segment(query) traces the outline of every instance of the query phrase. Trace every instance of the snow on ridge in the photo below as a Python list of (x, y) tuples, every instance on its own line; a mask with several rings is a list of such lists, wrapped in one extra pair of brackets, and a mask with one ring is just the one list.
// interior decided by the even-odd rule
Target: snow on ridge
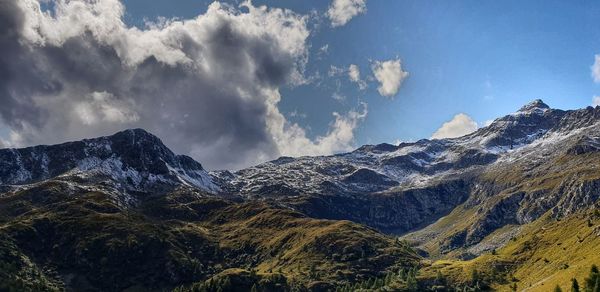
[(166, 163), (169, 170), (180, 182), (186, 185), (196, 187), (212, 193), (217, 193), (221, 191), (221, 188), (213, 182), (212, 176), (207, 172), (203, 170), (187, 171), (179, 167), (174, 167)]
[(159, 183), (175, 185), (181, 183), (188, 186), (198, 188), (213, 193), (219, 192), (220, 188), (214, 183), (211, 176), (205, 170), (191, 171), (187, 171), (179, 167), (174, 167), (164, 161), (172, 177), (158, 174), (148, 173), (141, 172), (131, 167), (124, 167), (122, 160), (114, 155), (107, 159), (101, 159), (97, 157), (88, 157), (80, 161), (75, 172), (79, 174), (92, 173), (99, 173), (110, 177), (118, 181), (121, 181), (131, 185), (136, 190), (142, 190), (146, 187), (155, 183)]
[(588, 126), (565, 132), (566, 131), (553, 131), (547, 132), (542, 136), (519, 148), (498, 160), (496, 163), (511, 163), (516, 161), (528, 159), (533, 156), (546, 156), (554, 153), (558, 153), (557, 149), (562, 146), (564, 142), (582, 134), (596, 131), (596, 135), (600, 130), (600, 121)]
[[(447, 139), (439, 141), (427, 141), (400, 148), (394, 151), (358, 151), (330, 156), (297, 158), (283, 164), (264, 164), (237, 172), (235, 178), (231, 179), (234, 185), (240, 186), (238, 190), (245, 194), (269, 186), (285, 185), (302, 192), (319, 192), (322, 188), (322, 182), (328, 182), (327, 187), (334, 185), (340, 187), (342, 191), (351, 186), (346, 185), (342, 180), (350, 174), (336, 171), (345, 167), (357, 170), (362, 168), (369, 169), (386, 176), (400, 183), (401, 187), (421, 187), (444, 176), (461, 174), (483, 165), (476, 163), (470, 164), (465, 167), (454, 167), (453, 163), (478, 157), (470, 155), (496, 155), (497, 159), (489, 165), (517, 159), (530, 151), (544, 153), (535, 148), (543, 144), (555, 145), (575, 134), (574, 132), (549, 132), (548, 128), (531, 129), (531, 125), (523, 124), (525, 130), (531, 132), (523, 132), (522, 138), (514, 139), (512, 145), (503, 145), (487, 146), (492, 139), (498, 138), (505, 131), (493, 132), (488, 132), (484, 135), (476, 135), (454, 139)], [(537, 107), (520, 114), (544, 114), (551, 109)], [(498, 121), (511, 127), (516, 121)], [(406, 159), (399, 159), (396, 165), (392, 159), (406, 157)], [(576, 132), (587, 131), (583, 127)], [(318, 170), (325, 168), (326, 172)], [(410, 164), (407, 168), (406, 163), (412, 164), (414, 168)]]
[(21, 154), (15, 149), (10, 149), (15, 156), (16, 161), (18, 166), (19, 166), (19, 170), (16, 171), (12, 178), (12, 182), (18, 182), (31, 180), (33, 175), (32, 175), (31, 171), (25, 169), (24, 164), (23, 165)]
[(114, 156), (104, 160), (97, 157), (88, 157), (82, 160), (78, 163), (77, 170), (80, 172), (97, 172), (111, 177), (117, 180), (126, 181), (130, 181), (136, 188), (140, 186), (144, 178), (142, 176), (139, 172), (129, 167), (125, 168), (123, 166), (123, 162), (118, 158)]

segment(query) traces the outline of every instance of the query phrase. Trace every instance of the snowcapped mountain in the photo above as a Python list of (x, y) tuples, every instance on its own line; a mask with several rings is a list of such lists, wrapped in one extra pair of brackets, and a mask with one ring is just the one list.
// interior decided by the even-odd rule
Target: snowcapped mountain
[(114, 192), (148, 192), (152, 193), (171, 189), (181, 186), (194, 188), (207, 192), (215, 193), (221, 190), (213, 181), (213, 177), (197, 162), (188, 156), (176, 155), (163, 144), (160, 139), (141, 129), (134, 129), (117, 133), (111, 136), (96, 138), (50, 146), (45, 145), (19, 149), (0, 149), (0, 184), (6, 189), (21, 189), (31, 187), (37, 183), (52, 180), (78, 186), (99, 187), (109, 189)]
[[(491, 124), (463, 137), (437, 140), (422, 139), (413, 143), (366, 145), (351, 152), (328, 156), (306, 157), (284, 157), (232, 173), (228, 171), (208, 172), (190, 157), (174, 154), (156, 137), (140, 129), (124, 131), (111, 136), (50, 146), (0, 150), (0, 193), (15, 192), (51, 182), (70, 192), (99, 190), (110, 195), (123, 206), (135, 205), (143, 196), (164, 194), (182, 188), (202, 196), (226, 196), (248, 201), (261, 200), (273, 202), (315, 218), (344, 219), (362, 223), (386, 232), (405, 235), (410, 239), (427, 245), (433, 237), (442, 251), (470, 247), (480, 252), (494, 246), (478, 247), (479, 243), (491, 233), (507, 226), (517, 226), (531, 222), (550, 211), (555, 216), (563, 216), (596, 205), (600, 194), (600, 107), (566, 111), (551, 108), (540, 100), (535, 100), (513, 113), (495, 120)], [(465, 219), (441, 226), (439, 218), (454, 216)]]
[(292, 158), (284, 157), (227, 175), (214, 174), (229, 182), (228, 191), (238, 193), (245, 197), (275, 200), (315, 217), (334, 219), (347, 219), (366, 224), (384, 231), (402, 234), (425, 227), (461, 208), (475, 212), (469, 223), (447, 237), (446, 248), (476, 244), (493, 231), (509, 224), (527, 224), (548, 211), (556, 212), (556, 216), (572, 213), (594, 205), (600, 195), (597, 190), (600, 182), (593, 174), (600, 174), (600, 107), (566, 111), (551, 108), (540, 100), (535, 100), (521, 108), (516, 112), (500, 118), (471, 134), (459, 138), (435, 140), (422, 139), (414, 143), (365, 145), (352, 152), (329, 156)]
[(536, 100), (514, 113), (498, 119), (488, 126), (466, 136), (452, 139), (434, 140), (423, 139), (413, 143), (366, 145), (352, 152), (330, 156), (293, 158), (285, 157), (237, 172), (231, 177), (231, 182), (235, 189), (243, 194), (295, 195), (305, 193), (319, 194), (325, 192), (332, 192), (349, 195), (370, 193), (425, 185), (435, 178), (464, 173), (492, 163), (514, 151), (543, 137), (551, 130), (556, 129), (566, 122), (561, 120), (568, 112), (551, 109), (540, 100)]

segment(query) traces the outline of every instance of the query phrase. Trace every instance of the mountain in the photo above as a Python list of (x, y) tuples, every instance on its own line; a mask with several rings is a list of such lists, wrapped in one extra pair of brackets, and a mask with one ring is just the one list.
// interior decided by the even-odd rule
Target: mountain
[(97, 189), (116, 194), (123, 204), (134, 204), (137, 198), (129, 194), (144, 192), (149, 193), (166, 191), (183, 185), (196, 189), (213, 193), (221, 191), (210, 175), (203, 169), (201, 164), (187, 156), (176, 155), (162, 143), (160, 139), (141, 129), (134, 129), (117, 133), (111, 136), (66, 143), (58, 145), (46, 146), (45, 145), (20, 149), (0, 149), (0, 184), (7, 190), (20, 190), (48, 180), (57, 180), (73, 184), (86, 190)]
[(214, 291), (216, 286), (227, 291), (248, 291), (255, 285), (262, 291), (305, 290), (325, 291), (341, 283), (366, 281), (373, 277), (382, 277), (394, 270), (415, 268), (421, 257), (406, 244), (370, 228), (348, 221), (318, 220), (273, 202), (245, 200), (222, 191), (220, 179), (209, 174), (200, 164), (187, 156), (175, 155), (156, 137), (140, 129), (118, 132), (111, 136), (50, 146), (0, 150), (0, 291), (167, 291), (180, 287)]
[[(174, 154), (158, 138), (140, 129), (128, 130), (109, 136), (58, 145), (0, 150), (0, 265), (12, 272), (0, 276), (16, 288), (101, 291), (187, 289), (200, 291), (226, 289), (245, 291), (256, 285), (261, 291), (300, 290), (324, 291), (349, 285), (353, 287), (382, 287), (394, 291), (417, 289), (510, 289), (515, 283), (531, 285), (531, 290), (544, 291), (543, 283), (562, 284), (570, 278), (580, 278), (592, 263), (600, 263), (597, 247), (600, 242), (600, 107), (574, 110), (553, 109), (540, 100), (536, 100), (466, 136), (448, 139), (425, 139), (410, 143), (366, 145), (348, 153), (313, 157), (284, 157), (238, 171), (207, 171), (190, 157)], [(483, 278), (467, 281), (479, 270)]]
[[(600, 164), (600, 107), (566, 111), (553, 109), (540, 100), (535, 100), (511, 114), (495, 120), (491, 124), (463, 137), (437, 140), (421, 140), (413, 143), (366, 145), (352, 152), (330, 156), (293, 158), (285, 157), (233, 173), (229, 181), (233, 190), (247, 197), (261, 197), (273, 199), (317, 218), (346, 219), (365, 224), (386, 232), (404, 235), (418, 229), (422, 230), (405, 237), (423, 244), (434, 236), (440, 246), (429, 251), (446, 252), (465, 247), (473, 247), (470, 252), (477, 254), (494, 247), (475, 247), (481, 240), (494, 231), (507, 225), (530, 223), (551, 209), (555, 216), (564, 216), (593, 206), (600, 194), (595, 191), (600, 185), (597, 175)], [(463, 226), (452, 230), (439, 228), (433, 223), (457, 210), (473, 213), (467, 221), (460, 222)]]
[[(541, 100), (535, 100), (513, 113), (494, 120), (491, 124), (463, 137), (438, 140), (421, 140), (414, 143), (367, 145), (349, 153), (320, 157), (283, 158), (234, 173), (231, 181), (236, 190), (248, 197), (269, 198), (317, 218), (346, 219), (365, 224), (387, 233), (396, 234), (427, 254), (428, 259), (441, 259), (441, 266), (424, 269), (423, 281), (433, 280), (438, 270), (459, 285), (465, 285), (471, 271), (478, 269), (487, 272), (489, 286), (502, 290), (515, 283), (511, 278), (536, 287), (530, 290), (548, 291), (543, 284), (568, 285), (571, 277), (583, 281), (584, 270), (600, 262), (596, 247), (600, 242), (598, 215), (600, 192), (600, 107), (569, 110), (552, 109)], [(539, 258), (554, 259), (540, 267)], [(578, 230), (577, 238), (573, 236), (572, 230)], [(561, 248), (552, 249), (547, 246), (554, 245)], [(456, 262), (448, 266), (448, 259)]]

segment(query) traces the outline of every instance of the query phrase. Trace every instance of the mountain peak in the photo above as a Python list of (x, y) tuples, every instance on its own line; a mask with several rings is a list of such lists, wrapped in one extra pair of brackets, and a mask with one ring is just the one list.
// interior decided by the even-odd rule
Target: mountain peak
[(203, 168), (200, 163), (187, 156), (174, 154), (158, 137), (142, 129), (129, 129), (117, 133), (113, 135), (54, 145), (41, 146), (18, 149), (6, 149), (0, 150), (0, 185), (19, 185), (32, 183), (65, 175), (75, 175), (95, 178), (98, 174), (109, 176), (120, 185), (132, 190), (148, 190), (157, 186), (169, 186), (188, 185), (208, 191), (218, 191), (218, 187), (214, 185), (210, 176)]
[(519, 112), (528, 112), (532, 111), (536, 109), (540, 109), (544, 110), (546, 109), (550, 109), (550, 107), (540, 99), (536, 99), (531, 102), (525, 105), (519, 109)]
[(149, 136), (154, 136), (154, 135), (147, 131), (141, 128), (130, 128), (132, 129), (127, 129), (117, 133), (115, 134), (127, 134), (132, 135)]
[[(112, 140), (117, 140), (124, 139), (128, 140), (132, 144), (143, 142), (145, 142), (158, 145), (162, 147), (166, 147), (163, 143), (158, 137), (151, 133), (143, 129), (139, 128), (133, 129), (127, 129), (116, 133), (107, 137)], [(89, 139), (90, 140), (96, 140), (99, 138)]]

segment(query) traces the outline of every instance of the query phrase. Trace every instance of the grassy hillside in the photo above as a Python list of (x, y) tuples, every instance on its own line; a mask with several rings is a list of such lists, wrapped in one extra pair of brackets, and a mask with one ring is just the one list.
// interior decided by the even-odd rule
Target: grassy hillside
[[(0, 243), (9, 247), (0, 254), (0, 265), (14, 267), (15, 273), (0, 273), (0, 282), (14, 282), (13, 291), (69, 288), (77, 290), (104, 291), (161, 291), (215, 280), (224, 285), (233, 281), (240, 281), (249, 288), (256, 284), (265, 289), (318, 288), (330, 288), (337, 284), (359, 282), (372, 277), (379, 277), (390, 271), (417, 265), (420, 259), (407, 245), (367, 227), (347, 221), (319, 220), (309, 218), (297, 212), (262, 202), (246, 203), (198, 196), (184, 191), (147, 199), (137, 209), (124, 209), (114, 203), (109, 194), (98, 192), (79, 192), (69, 195), (69, 185), (51, 181), (39, 187), (0, 198)], [(19, 286), (21, 282), (34, 283), (39, 289), (23, 285)]]
[(516, 284), (519, 291), (550, 291), (558, 285), (566, 292), (570, 289), (572, 278), (576, 278), (582, 284), (592, 265), (600, 263), (600, 213), (597, 209), (556, 220), (547, 214), (529, 225), (525, 226), (519, 234), (509, 241), (505, 247), (467, 261), (451, 260), (439, 260), (432, 262), (422, 270), (422, 281), (434, 279), (438, 275), (438, 271), (456, 285), (463, 285), (471, 283), (475, 270), (482, 283), (487, 283), (494, 289), (501, 291), (510, 291)]

